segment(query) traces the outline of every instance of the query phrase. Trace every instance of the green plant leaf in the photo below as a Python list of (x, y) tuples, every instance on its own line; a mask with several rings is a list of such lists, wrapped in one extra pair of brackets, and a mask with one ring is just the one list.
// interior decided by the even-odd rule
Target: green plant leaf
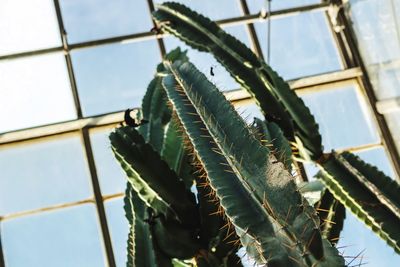
[[(172, 74), (163, 77), (163, 85), (174, 108), (193, 146), (198, 157), (206, 171), (211, 185), (215, 191), (226, 214), (233, 224), (249, 254), (253, 256), (258, 263), (274, 266), (297, 266), (305, 262), (311, 262), (316, 266), (343, 266), (344, 260), (337, 254), (333, 257), (323, 257), (324, 249), (318, 229), (319, 225), (315, 212), (301, 196), (297, 189), (291, 176), (269, 151), (267, 147), (263, 146), (254, 136), (229, 102), (224, 98), (223, 94), (200, 73), (192, 64), (177, 62), (173, 65), (166, 63)], [(337, 250), (330, 248), (328, 254)]]

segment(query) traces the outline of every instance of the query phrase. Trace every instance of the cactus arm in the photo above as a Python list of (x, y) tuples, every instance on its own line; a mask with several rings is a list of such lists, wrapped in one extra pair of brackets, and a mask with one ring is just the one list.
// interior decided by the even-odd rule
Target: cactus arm
[(334, 197), (328, 190), (325, 190), (322, 195), (321, 199), (314, 206), (318, 213), (321, 222), (322, 222), (321, 226), (321, 230), (323, 237), (330, 241), (332, 245), (336, 245), (339, 239), (340, 233), (343, 228), (345, 216), (345, 207), (337, 200)]
[(197, 217), (193, 215), (194, 209), (194, 198), (193, 194), (189, 192), (175, 174), (161, 158), (158, 153), (154, 151), (151, 145), (145, 143), (144, 140), (136, 130), (130, 127), (122, 127), (116, 129), (110, 136), (113, 152), (125, 171), (134, 189), (148, 206), (165, 215), (174, 215), (175, 219), (194, 225)]
[[(140, 115), (140, 118), (137, 118), (139, 122), (142, 119), (149, 121), (150, 113), (150, 109), (152, 98), (152, 97), (157, 86), (158, 80), (158, 78), (153, 78), (155, 79), (152, 79), (148, 86), (145, 94), (143, 98), (142, 103)], [(141, 125), (138, 127), (139, 134), (140, 133), (148, 143), (149, 140), (149, 129), (150, 123), (146, 123)]]
[[(324, 171), (319, 173), (319, 176), (333, 195), (371, 229), (391, 246), (392, 246), (397, 253), (400, 253), (400, 232), (398, 231), (400, 223), (400, 219), (385, 202), (382, 202), (379, 196), (386, 196), (386, 199), (391, 201), (392, 204), (396, 203), (396, 196), (400, 195), (400, 190), (396, 195), (392, 195), (399, 187), (393, 184), (391, 179), (375, 169), (375, 171), (371, 170), (372, 166), (362, 162), (361, 160), (354, 156), (346, 153), (343, 156), (333, 153), (325, 162), (321, 163)], [(361, 182), (366, 180), (375, 185), (375, 189), (381, 190), (378, 195), (373, 191), (371, 191), (371, 187)], [(370, 174), (366, 171), (372, 171)], [(393, 188), (388, 189), (391, 185)], [(364, 177), (363, 173), (367, 173)]]
[[(182, 5), (174, 3), (166, 3), (163, 5), (157, 6), (158, 10), (153, 13), (154, 19), (160, 24), (162, 28), (170, 32), (180, 38), (191, 46), (201, 51), (206, 51), (210, 52), (211, 46), (219, 51), (219, 54), (214, 54), (217, 60), (221, 62), (235, 79), (253, 96), (262, 109), (263, 114), (272, 120), (279, 121), (280, 125), (288, 136), (293, 136), (293, 125), (288, 114), (280, 103), (276, 99), (270, 91), (265, 89), (265, 86), (260, 78), (254, 75), (254, 69), (249, 67), (249, 59), (244, 59), (238, 54), (218, 39), (218, 37), (208, 33), (207, 29), (198, 24), (192, 25), (189, 17), (193, 15), (192, 19), (200, 20), (215, 32), (224, 33), (217, 25), (206, 18), (186, 8)], [(250, 61), (254, 64), (260, 65), (254, 54), (249, 54), (252, 60)], [(182, 8), (190, 14), (180, 13), (172, 8)], [(241, 42), (238, 49), (244, 50), (243, 54), (248, 50)], [(233, 37), (225, 34), (224, 37)], [(216, 41), (219, 45), (214, 45)], [(258, 88), (253, 90), (250, 88)], [(233, 52), (234, 56), (231, 55)], [(171, 23), (166, 22), (171, 21)]]
[(186, 184), (186, 188), (190, 190), (193, 185), (194, 181), (193, 169), (190, 163), (190, 157), (185, 149), (185, 145), (184, 134), (178, 120), (173, 113), (171, 120), (166, 127), (165, 132), (163, 147), (161, 153), (162, 158), (167, 162), (171, 169), (175, 171), (180, 179)]
[[(161, 79), (160, 74), (166, 71), (162, 63), (157, 66), (157, 72), (155, 76), (148, 86), (147, 90), (142, 102), (142, 118), (149, 122), (139, 127), (139, 132), (144, 138), (146, 142), (151, 144), (156, 151), (160, 152), (163, 146), (165, 128), (171, 117), (171, 112), (167, 105), (164, 89), (161, 88)], [(181, 51), (180, 48), (176, 48), (164, 56), (164, 59), (173, 62), (177, 60), (183, 61), (187, 61), (186, 51)]]
[(167, 257), (159, 250), (157, 248), (153, 242), (149, 225), (146, 221), (146, 204), (139, 198), (137, 194), (128, 183), (124, 201), (125, 205), (124, 206), (126, 218), (128, 219), (130, 226), (127, 244), (128, 255), (127, 256), (127, 267), (164, 266), (171, 266), (171, 259)]
[(147, 117), (144, 113), (143, 115), (144, 119), (148, 118), (147, 120), (149, 121), (146, 142), (150, 143), (157, 152), (160, 152), (162, 148), (164, 139), (164, 132), (165, 128), (171, 117), (171, 110), (168, 108), (165, 93), (161, 86), (161, 77), (155, 77), (156, 83), (154, 92), (152, 96), (150, 107), (150, 112)]
[[(216, 192), (227, 215), (235, 226), (242, 243), (259, 263), (291, 264), (295, 266), (305, 258), (318, 266), (323, 266), (322, 260), (323, 250), (318, 230), (318, 220), (314, 211), (305, 201), (298, 192), (292, 178), (281, 163), (277, 163), (266, 147), (262, 146), (250, 131), (231, 105), (213, 85), (188, 62), (181, 65), (169, 65), (172, 74), (163, 78), (163, 85), (173, 106), (193, 145), (199, 158), (206, 170), (212, 187)], [(338, 255), (335, 259), (331, 258), (333, 266), (342, 266), (342, 259)], [(282, 202), (283, 197), (286, 201)]]
[(400, 219), (400, 186), (397, 182), (390, 178), (385, 175), (375, 167), (363, 161), (357, 156), (349, 152), (345, 152), (340, 155), (354, 168), (354, 176), (376, 196), (380, 201), (383, 204), (395, 214)]
[(211, 240), (216, 237), (220, 233), (220, 229), (223, 225), (224, 221), (222, 217), (218, 213), (218, 205), (211, 196), (212, 188), (205, 185), (207, 183), (206, 179), (202, 179), (202, 181), (197, 177), (196, 186), (198, 192), (197, 196), (199, 204), (200, 219), (201, 221), (200, 236), (205, 244), (210, 244)]
[(257, 131), (259, 137), (262, 143), (267, 144), (272, 144), (273, 148), (273, 152), (277, 159), (284, 164), (286, 168), (290, 171), (292, 170), (292, 152), (289, 141), (287, 140), (282, 131), (276, 123), (272, 122), (266, 122), (261, 120), (257, 118), (254, 118), (254, 125)]
[[(275, 236), (275, 232), (266, 212), (261, 203), (255, 197), (249, 188), (244, 187), (236, 175), (223, 155), (213, 139), (208, 134), (206, 127), (194, 108), (190, 103), (184, 92), (177, 92), (178, 84), (175, 83), (175, 78), (171, 76), (166, 76), (163, 81), (164, 87), (167, 91), (170, 100), (173, 104), (176, 112), (192, 143), (200, 160), (205, 168), (212, 171), (208, 171), (208, 175), (210, 179), (211, 185), (218, 195), (228, 217), (230, 217), (234, 225), (238, 228), (242, 229), (245, 236), (247, 228), (248, 235), (255, 237), (260, 235), (262, 241), (265, 236), (271, 237)], [(268, 243), (268, 249), (273, 256), (272, 261), (276, 259), (280, 261), (284, 261), (289, 264), (290, 260), (285, 249), (278, 240), (274, 239), (271, 241), (267, 240), (262, 243)], [(266, 264), (267, 255), (263, 255), (264, 259)], [(201, 128), (205, 129), (202, 132)], [(261, 248), (261, 251), (266, 250)]]
[(197, 240), (196, 232), (191, 229), (185, 227), (181, 224), (175, 221), (171, 220), (167, 220), (162, 216), (155, 219), (151, 227), (154, 238), (157, 244), (164, 253), (168, 256), (172, 258), (184, 259), (188, 259), (194, 257), (201, 246), (198, 239)]
[(180, 4), (174, 3), (166, 3), (157, 6), (157, 11), (153, 12), (153, 16), (163, 29), (173, 34), (190, 45), (200, 50), (211, 52), (220, 63), (223, 64), (230, 73), (250, 94), (254, 96), (257, 102), (261, 107), (267, 119), (271, 120), (279, 124), (284, 131), (286, 136), (292, 140), (292, 120), (293, 120), (296, 132), (310, 153), (313, 159), (318, 159), (322, 153), (321, 137), (318, 130), (318, 126), (310, 112), (301, 99), (291, 90), (286, 82), (275, 72), (261, 60), (256, 57), (253, 52), (242, 43), (232, 36), (223, 31), (217, 24)]
[(165, 131), (165, 138), (161, 152), (162, 158), (167, 162), (171, 169), (178, 173), (181, 168), (181, 165), (184, 154), (184, 148), (183, 139), (179, 131), (179, 127), (177, 123), (172, 119), (168, 124)]

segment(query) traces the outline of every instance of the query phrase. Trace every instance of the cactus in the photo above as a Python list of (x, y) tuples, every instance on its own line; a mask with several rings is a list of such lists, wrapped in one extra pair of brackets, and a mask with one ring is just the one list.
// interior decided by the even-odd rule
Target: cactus
[[(255, 99), (264, 113), (265, 120), (255, 119), (253, 125), (246, 125), (231, 105), (213, 84), (189, 62), (186, 53), (177, 48), (166, 55), (149, 85), (137, 119), (149, 121), (137, 129), (127, 126), (117, 128), (110, 136), (113, 153), (127, 174), (128, 184), (125, 200), (126, 216), (131, 226), (128, 238), (128, 266), (242, 266), (236, 253), (239, 247), (244, 247), (248, 255), (259, 264), (271, 266), (344, 266), (345, 262), (334, 246), (339, 238), (345, 214), (344, 204), (399, 253), (400, 236), (396, 230), (400, 224), (400, 188), (396, 182), (350, 153), (323, 153), (318, 126), (309, 110), (283, 79), (245, 46), (208, 19), (179, 4), (167, 3), (158, 6), (153, 16), (161, 30), (170, 32), (198, 50), (210, 52)], [(326, 188), (320, 182), (297, 185), (292, 175), (295, 160), (311, 161), (318, 164), (322, 171), (317, 175)], [(323, 192), (314, 207), (303, 197), (310, 191)], [(293, 146), (301, 156), (292, 153)]]
[[(398, 184), (375, 169), (347, 153), (340, 156), (335, 153), (323, 154), (321, 138), (314, 118), (302, 100), (291, 90), (286, 82), (261, 59), (257, 58), (255, 54), (241, 42), (221, 29), (216, 23), (178, 3), (167, 2), (156, 6), (153, 17), (162, 31), (171, 33), (195, 49), (212, 53), (216, 59), (220, 62), (243, 88), (247, 90), (256, 101), (264, 115), (267, 123), (276, 123), (290, 142), (295, 145), (300, 155), (292, 158), (303, 161), (310, 161), (317, 164), (322, 170), (322, 174), (318, 176), (325, 184), (329, 191), (361, 220), (398, 252), (400, 239), (396, 230), (399, 224), (400, 214), (400, 205), (399, 201), (400, 190)], [(290, 154), (285, 148), (281, 148), (280, 153), (284, 153), (285, 157)], [(366, 205), (360, 194), (369, 195)], [(334, 209), (330, 209), (330, 217), (336, 218)], [(374, 207), (381, 207), (377, 213), (369, 203), (373, 203)], [(338, 218), (342, 217), (343, 209), (339, 208)], [(258, 127), (258, 131), (266, 130), (265, 126)], [(278, 159), (282, 160), (278, 154)], [(331, 232), (326, 229), (326, 233)]]
[[(327, 240), (321, 239), (318, 216), (315, 211), (300, 194), (289, 171), (275, 157), (283, 154), (274, 153), (260, 142), (252, 130), (240, 117), (218, 89), (187, 60), (172, 62), (167, 60), (155, 79), (163, 79), (154, 86), (152, 81), (148, 94), (155, 94), (157, 90), (164, 90), (163, 107), (157, 108), (170, 115), (169, 120), (160, 125), (158, 117), (151, 117), (152, 110), (143, 108), (142, 117), (149, 120), (149, 124), (142, 125), (138, 131), (128, 126), (117, 128), (110, 136), (113, 152), (128, 176), (128, 180), (145, 205), (151, 217), (149, 224), (152, 239), (155, 245), (170, 261), (174, 258), (183, 259), (194, 258), (199, 266), (232, 266), (232, 261), (237, 260), (236, 252), (239, 241), (246, 249), (248, 254), (260, 264), (267, 264), (271, 266), (344, 266), (343, 259)], [(282, 134), (273, 124), (267, 123), (268, 134), (281, 138), (274, 145), (287, 148), (288, 144), (283, 141)], [(193, 196), (188, 190), (191, 181), (197, 181), (199, 205), (194, 203)], [(147, 138), (148, 144), (142, 136), (151, 137), (151, 129), (159, 133), (161, 127), (163, 134), (156, 133), (162, 138)], [(151, 106), (153, 101), (159, 101), (160, 97), (150, 98), (145, 96), (143, 103)], [(182, 171), (188, 169), (188, 158), (194, 166), (192, 172)], [(210, 216), (211, 212), (222, 216)], [(181, 143), (185, 143), (184, 150)]]

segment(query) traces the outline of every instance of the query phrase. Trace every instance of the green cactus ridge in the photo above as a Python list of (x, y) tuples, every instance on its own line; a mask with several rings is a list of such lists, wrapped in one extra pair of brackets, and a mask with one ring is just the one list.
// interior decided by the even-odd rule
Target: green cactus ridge
[(196, 224), (195, 219), (196, 217), (189, 211), (194, 210), (194, 196), (185, 187), (176, 175), (162, 159), (158, 153), (153, 150), (152, 146), (146, 144), (138, 132), (131, 127), (120, 127), (110, 134), (110, 138), (114, 154), (121, 164), (128, 176), (128, 178), (136, 192), (138, 192), (143, 201), (150, 207), (165, 215), (169, 215), (173, 214), (177, 220), (190, 224)]
[[(173, 265), (167, 264), (171, 261), (157, 247), (153, 241), (151, 231), (149, 224), (145, 221), (147, 218), (147, 212), (145, 203), (140, 199), (129, 183), (128, 183), (124, 200), (125, 205), (124, 206), (126, 217), (130, 224), (130, 226), (127, 244), (128, 255), (127, 260), (127, 267), (144, 266), (163, 266), (168, 267)], [(140, 257), (136, 257), (136, 255), (140, 255)]]
[(261, 142), (266, 142), (272, 145), (274, 149), (273, 152), (277, 159), (284, 164), (287, 170), (292, 171), (292, 163), (293, 165), (292, 156), (292, 152), (291, 147), (289, 141), (285, 137), (282, 131), (276, 123), (263, 121), (257, 118), (254, 118), (254, 126)]
[[(351, 210), (356, 216), (398, 252), (400, 252), (400, 232), (398, 231), (400, 223), (400, 219), (390, 207), (397, 201), (400, 193), (398, 185), (394, 185), (392, 180), (374, 168), (373, 171), (371, 165), (367, 164), (357, 157), (348, 153), (340, 155), (333, 153), (326, 162), (322, 163), (323, 171), (318, 174), (319, 177), (338, 200)], [(389, 205), (379, 198), (385, 196), (386, 200), (390, 202)], [(373, 191), (379, 188), (382, 191), (378, 194)], [(367, 174), (364, 177), (363, 173)]]
[[(268, 163), (276, 161), (267, 148), (261, 145), (259, 141), (254, 137), (228, 101), (224, 97), (212, 84), (189, 63), (181, 64), (177, 62), (173, 65), (167, 64), (172, 74), (163, 77), (163, 85), (173, 106), (195, 149), (198, 156), (206, 170), (212, 187), (216, 192), (226, 213), (239, 232), (242, 232), (241, 239), (246, 240), (263, 253), (258, 253), (258, 258), (261, 263), (286, 262), (286, 264), (297, 264), (292, 259), (302, 262), (302, 256), (309, 257), (309, 252), (319, 260), (323, 254), (323, 246), (318, 231), (318, 220), (314, 211), (302, 198), (298, 192), (292, 178), (280, 163)], [(288, 249), (287, 244), (292, 244), (292, 249)], [(288, 200), (282, 203), (282, 197)]]

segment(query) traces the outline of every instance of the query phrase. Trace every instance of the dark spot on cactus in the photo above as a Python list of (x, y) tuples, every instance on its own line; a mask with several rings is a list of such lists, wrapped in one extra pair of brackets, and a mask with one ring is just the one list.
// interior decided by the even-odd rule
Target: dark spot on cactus
[(148, 123), (148, 121), (143, 119), (138, 123), (130, 116), (130, 111), (131, 113), (132, 109), (127, 109), (125, 112), (124, 117), (124, 121), (126, 125), (130, 126), (135, 128), (143, 124)]

